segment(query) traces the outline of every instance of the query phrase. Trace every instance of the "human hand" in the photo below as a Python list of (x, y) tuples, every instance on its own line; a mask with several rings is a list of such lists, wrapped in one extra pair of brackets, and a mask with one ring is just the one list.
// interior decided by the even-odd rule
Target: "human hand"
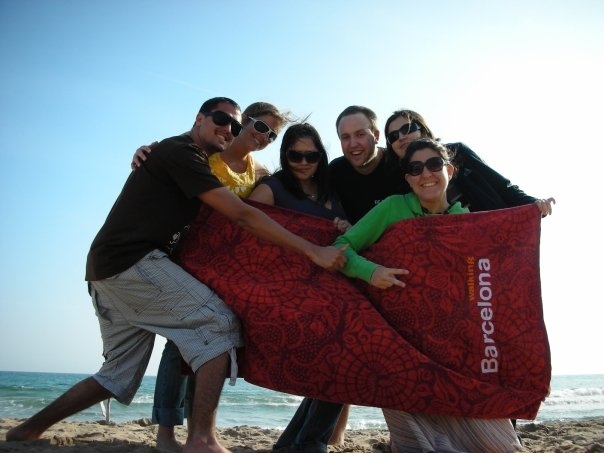
[(538, 207), (541, 213), (542, 217), (546, 217), (548, 215), (552, 214), (553, 205), (552, 207), (552, 205), (556, 203), (555, 199), (552, 197), (545, 199), (540, 199), (535, 201), (536, 206)]
[(405, 269), (401, 269), (387, 268), (380, 265), (373, 273), (370, 280), (370, 284), (379, 288), (384, 289), (390, 288), (392, 286), (398, 286), (403, 288), (407, 285), (395, 277), (398, 275), (405, 275), (409, 274), (409, 271)]
[(339, 232), (343, 233), (350, 229), (351, 225), (347, 220), (336, 217), (333, 221), (335, 227)]
[(145, 160), (147, 159), (147, 155), (151, 153), (153, 147), (159, 143), (155, 141), (149, 145), (142, 145), (136, 150), (131, 163), (131, 169), (134, 170), (142, 165)]
[(309, 255), (314, 263), (328, 270), (340, 270), (346, 263), (346, 258), (343, 251), (348, 248), (348, 244), (339, 248), (332, 246), (320, 247), (322, 246), (317, 246), (315, 250)]

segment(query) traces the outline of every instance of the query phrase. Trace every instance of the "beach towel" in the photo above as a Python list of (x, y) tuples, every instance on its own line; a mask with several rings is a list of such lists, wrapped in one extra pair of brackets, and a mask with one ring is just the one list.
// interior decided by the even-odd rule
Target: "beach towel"
[[(178, 261), (192, 274), (217, 292), (242, 320), (245, 344), (240, 356), (240, 375), (253, 384), (278, 391), (336, 402), (465, 417), (533, 419), (549, 389), (551, 366), (547, 334), (543, 318), (539, 269), (540, 213), (534, 205), (495, 211), (453, 215), (420, 217), (395, 223), (377, 242), (361, 254), (386, 267), (409, 269), (410, 275), (401, 277), (408, 285), (381, 290), (337, 272), (324, 270), (302, 255), (257, 238), (209, 208), (203, 208), (181, 245)], [(275, 207), (249, 202), (291, 231), (319, 245), (330, 245), (337, 235), (331, 221)]]

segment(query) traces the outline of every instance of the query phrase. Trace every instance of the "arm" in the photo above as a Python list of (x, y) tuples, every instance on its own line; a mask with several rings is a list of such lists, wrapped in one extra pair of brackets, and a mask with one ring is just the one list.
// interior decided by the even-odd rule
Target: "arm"
[(462, 143), (455, 143), (446, 145), (455, 153), (454, 162), (459, 169), (457, 177), (465, 198), (470, 202), (470, 210), (488, 210), (519, 206), (534, 203), (537, 199), (527, 194), (516, 185), (486, 164), (474, 151)]
[(253, 234), (263, 239), (298, 252), (308, 257), (316, 264), (326, 269), (335, 270), (341, 268), (345, 262), (343, 252), (344, 248), (328, 247), (322, 247), (312, 243), (290, 232), (261, 211), (243, 202), (226, 188), (222, 187), (201, 193), (198, 197), (202, 202), (210, 206)]
[(545, 199), (537, 199), (528, 195), (517, 186), (512, 184), (509, 180), (498, 173), (487, 165), (473, 150), (461, 143), (457, 143), (450, 146), (460, 157), (463, 166), (467, 166), (471, 171), (478, 172), (483, 178), (502, 198), (508, 207), (519, 206), (534, 203), (539, 209), (543, 217), (552, 214), (553, 206), (556, 200), (552, 197)]
[(138, 148), (135, 152), (131, 164), (131, 169), (134, 170), (139, 167), (147, 160), (147, 156), (158, 143), (156, 140), (149, 145), (143, 145)]
[(408, 270), (386, 268), (370, 261), (358, 254), (379, 239), (387, 228), (394, 223), (405, 218), (414, 217), (406, 203), (402, 202), (402, 196), (393, 196), (384, 200), (371, 210), (344, 234), (338, 237), (333, 244), (337, 247), (348, 246), (344, 253), (347, 260), (346, 264), (341, 270), (345, 275), (362, 279), (380, 288), (386, 288), (394, 285), (404, 287), (404, 283), (396, 279), (396, 275), (408, 274)]
[(269, 185), (264, 183), (259, 183), (254, 189), (247, 199), (271, 205), (275, 205), (274, 195), (272, 190)]

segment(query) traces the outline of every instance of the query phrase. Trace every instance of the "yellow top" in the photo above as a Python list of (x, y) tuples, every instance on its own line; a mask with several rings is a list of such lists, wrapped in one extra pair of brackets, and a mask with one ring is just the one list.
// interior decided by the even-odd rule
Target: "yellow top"
[(219, 152), (212, 154), (209, 158), (209, 165), (211, 170), (221, 183), (239, 197), (244, 198), (248, 197), (251, 193), (255, 183), (255, 163), (250, 153), (246, 158), (247, 162), (247, 167), (245, 173), (236, 173), (222, 160)]

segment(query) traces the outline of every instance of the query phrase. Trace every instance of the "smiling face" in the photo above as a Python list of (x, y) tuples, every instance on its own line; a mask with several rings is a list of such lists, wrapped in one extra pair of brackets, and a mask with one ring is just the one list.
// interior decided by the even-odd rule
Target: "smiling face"
[(421, 129), (405, 134), (401, 133), (401, 128), (406, 129), (403, 126), (412, 124), (408, 116), (400, 116), (392, 121), (388, 126), (387, 136), (394, 132), (398, 131), (398, 138), (390, 142), (392, 149), (398, 156), (400, 158), (404, 157), (406, 149), (411, 142), (422, 137)]
[(371, 121), (362, 113), (356, 113), (342, 117), (338, 125), (338, 132), (344, 156), (353, 167), (360, 171), (377, 157), (377, 144), (379, 137), (379, 131), (371, 129)]
[[(238, 137), (235, 138), (234, 143), (235, 143), (249, 151), (256, 151), (264, 149), (271, 143), (267, 133), (257, 132), (254, 121), (248, 120)], [(270, 114), (261, 114), (263, 115), (254, 116), (254, 119), (261, 121), (267, 125), (271, 130), (278, 134), (283, 126), (283, 121), (280, 119)], [(261, 127), (259, 123), (258, 127)]]
[[(192, 130), (192, 136), (196, 144), (200, 146), (209, 153), (216, 152), (220, 152), (224, 150), (230, 145), (234, 138), (231, 128), (231, 124), (222, 125), (216, 124), (212, 116), (201, 112), (197, 114), (195, 125)], [(220, 102), (211, 111), (220, 111), (226, 113), (239, 123), (241, 122), (241, 114), (240, 110), (231, 104), (224, 102)]]
[(413, 191), (419, 199), (421, 204), (431, 212), (440, 212), (446, 210), (449, 205), (447, 201), (446, 191), (450, 180), (454, 172), (454, 167), (446, 162), (439, 171), (432, 171), (428, 168), (432, 166), (427, 161), (433, 158), (441, 159), (440, 162), (445, 162), (440, 154), (436, 151), (430, 148), (422, 148), (413, 152), (413, 156), (409, 156), (409, 164), (408, 168), (414, 166), (420, 167), (419, 163), (424, 164), (419, 174), (413, 175), (406, 171), (405, 178)]

